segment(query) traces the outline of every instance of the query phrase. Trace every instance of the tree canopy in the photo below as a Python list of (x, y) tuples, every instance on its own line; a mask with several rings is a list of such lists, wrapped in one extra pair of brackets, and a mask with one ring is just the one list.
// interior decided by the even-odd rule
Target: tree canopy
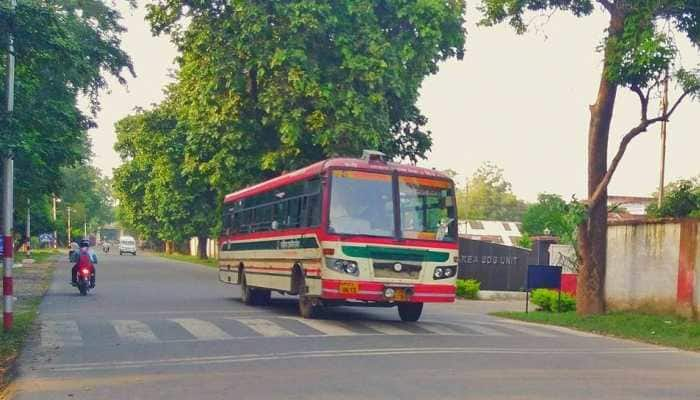
[(468, 180), (466, 189), (458, 189), (457, 193), (458, 211), (461, 219), (476, 219), (510, 221), (520, 221), (526, 207), (525, 202), (517, 198), (512, 192), (510, 183), (504, 178), (503, 169), (492, 163), (485, 161), (473, 174)]
[[(415, 160), (424, 157), (431, 144), (430, 132), (425, 129), (427, 121), (415, 105), (423, 78), (437, 71), (439, 61), (464, 55), (463, 1), (401, 1), (397, 0), (344, 2), (303, 0), (280, 2), (233, 1), (229, 2), (196, 2), (180, 0), (162, 0), (148, 6), (148, 18), (155, 34), (169, 33), (180, 51), (176, 82), (168, 88), (166, 101), (150, 111), (144, 111), (120, 121), (118, 150), (126, 163), (114, 174), (120, 203), (120, 215), (149, 237), (176, 240), (167, 230), (181, 234), (205, 235), (216, 231), (217, 212), (223, 194), (333, 155), (359, 155), (363, 149), (378, 149), (394, 157)], [(154, 196), (166, 196), (178, 189), (167, 210), (155, 204)], [(151, 139), (135, 138), (140, 135), (154, 135)], [(164, 164), (175, 168), (167, 172)]]
[[(90, 111), (99, 110), (99, 92), (107, 87), (105, 75), (109, 74), (124, 82), (124, 73), (133, 73), (131, 60), (121, 48), (119, 36), (124, 30), (120, 23), (120, 14), (101, 0), (26, 0), (18, 2), (15, 12), (10, 11), (7, 1), (0, 2), (0, 47), (6, 50), (8, 34), (12, 33), (15, 39), (16, 77), (14, 113), (8, 115), (4, 106), (6, 87), (1, 84), (0, 95), (3, 106), (0, 112), (0, 148), (13, 153), (15, 161), (15, 201), (17, 205), (16, 222), (22, 224), (23, 216), (20, 212), (28, 197), (36, 204), (44, 204), (51, 193), (59, 193), (64, 184), (62, 167), (87, 163), (91, 155), (87, 129), (95, 125), (90, 113), (83, 113), (78, 106), (78, 98), (84, 95), (89, 101)], [(0, 76), (6, 77), (6, 63), (0, 63)]]
[(690, 179), (682, 179), (671, 183), (665, 186), (664, 194), (660, 206), (655, 202), (649, 205), (646, 210), (648, 215), (655, 217), (673, 217), (677, 218), (688, 217), (700, 218), (700, 176)]

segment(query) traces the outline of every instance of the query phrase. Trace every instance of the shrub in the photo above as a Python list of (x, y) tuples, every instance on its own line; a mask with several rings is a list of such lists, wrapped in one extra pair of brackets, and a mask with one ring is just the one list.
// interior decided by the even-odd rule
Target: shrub
[(559, 292), (554, 290), (546, 289), (534, 289), (530, 295), (531, 301), (538, 306), (540, 310), (550, 312), (561, 312), (572, 311), (576, 309), (576, 303), (575, 298), (563, 292), (561, 294), (561, 302), (559, 307)]
[(476, 299), (480, 288), (480, 282), (476, 280), (472, 279), (464, 280), (459, 278), (456, 283), (456, 293), (458, 297), (469, 299)]

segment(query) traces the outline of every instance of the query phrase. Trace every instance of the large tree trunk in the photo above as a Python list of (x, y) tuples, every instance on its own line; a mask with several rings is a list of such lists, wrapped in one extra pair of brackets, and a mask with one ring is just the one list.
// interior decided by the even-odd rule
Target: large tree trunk
[(207, 236), (198, 236), (198, 255), (200, 259), (207, 259)]
[(165, 243), (165, 252), (167, 255), (171, 255), (173, 252), (173, 241), (171, 240), (166, 240)]
[[(590, 205), (587, 220), (579, 228), (579, 248), (582, 260), (577, 283), (577, 312), (581, 315), (605, 313), (604, 289), (606, 264), (607, 228), (607, 187), (594, 205)], [(607, 157), (609, 133), (617, 91), (617, 84), (612, 83), (607, 80), (607, 65), (602, 72), (596, 103), (590, 107), (591, 116), (589, 127), (588, 154), (588, 196), (590, 200), (607, 171), (608, 165)], [(620, 35), (623, 27), (624, 17), (617, 13), (613, 12), (608, 33), (610, 38)], [(609, 55), (609, 50), (605, 49), (605, 61)]]

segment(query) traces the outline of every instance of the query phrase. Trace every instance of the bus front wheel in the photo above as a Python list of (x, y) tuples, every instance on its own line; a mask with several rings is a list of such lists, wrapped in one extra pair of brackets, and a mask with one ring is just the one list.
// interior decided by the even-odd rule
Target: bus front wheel
[(423, 307), (423, 303), (398, 303), (398, 309), (399, 315), (402, 321), (409, 322), (413, 322), (418, 321), (422, 313)]

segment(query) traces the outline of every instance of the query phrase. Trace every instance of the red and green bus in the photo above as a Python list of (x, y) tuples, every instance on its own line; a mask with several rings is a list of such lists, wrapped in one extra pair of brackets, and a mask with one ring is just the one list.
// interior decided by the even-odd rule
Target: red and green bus
[(241, 298), (247, 304), (261, 304), (269, 301), (272, 291), (299, 296), (299, 313), (309, 319), (319, 307), (340, 305), (397, 306), (402, 321), (417, 321), (426, 302), (454, 302), (458, 255), (456, 213), (453, 181), (448, 176), (435, 170), (387, 162), (382, 153), (366, 151), (361, 159), (332, 158), (227, 195), (224, 200), (223, 231), (220, 239), (219, 278), (222, 282), (241, 285)]

